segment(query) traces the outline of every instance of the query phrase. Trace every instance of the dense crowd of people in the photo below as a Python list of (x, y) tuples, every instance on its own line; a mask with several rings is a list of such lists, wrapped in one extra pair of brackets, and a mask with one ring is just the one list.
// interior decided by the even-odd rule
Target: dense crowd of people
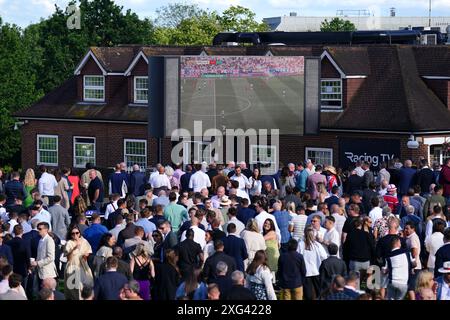
[(421, 158), (416, 165), (411, 160), (382, 163), (375, 175), (369, 162), (357, 163), (346, 171), (314, 163), (310, 160), (285, 166), (275, 175), (262, 175), (259, 168), (249, 169), (246, 163), (206, 164), (164, 166), (158, 163), (154, 172), (146, 173), (136, 164), (129, 173), (125, 163), (117, 164), (113, 173), (105, 177), (89, 163), (80, 175), (68, 168), (50, 170), (41, 164), (37, 177), (32, 168), (23, 173), (13, 172), (6, 176), (0, 169), (0, 272), (0, 300), (217, 300), (382, 300), (450, 300), (450, 159), (430, 169), (426, 159)]
[(181, 71), (182, 78), (200, 78), (204, 76), (218, 75), (234, 77), (243, 77), (262, 76), (269, 77), (273, 75), (284, 76), (298, 75), (304, 73), (304, 59), (297, 57), (278, 57), (278, 59), (263, 57), (234, 57), (230, 56), (222, 59), (209, 59), (206, 61), (197, 57), (187, 57), (183, 59)]

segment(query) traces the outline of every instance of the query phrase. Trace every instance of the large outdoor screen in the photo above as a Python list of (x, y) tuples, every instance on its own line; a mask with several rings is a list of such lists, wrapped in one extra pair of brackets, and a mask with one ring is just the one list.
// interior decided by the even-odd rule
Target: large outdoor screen
[(194, 121), (202, 121), (203, 129), (216, 128), (222, 131), (226, 129), (279, 129), (281, 134), (287, 134), (304, 135), (304, 89), (305, 59), (301, 56), (282, 57), (264, 56), (183, 56), (180, 59), (180, 127), (192, 131)]

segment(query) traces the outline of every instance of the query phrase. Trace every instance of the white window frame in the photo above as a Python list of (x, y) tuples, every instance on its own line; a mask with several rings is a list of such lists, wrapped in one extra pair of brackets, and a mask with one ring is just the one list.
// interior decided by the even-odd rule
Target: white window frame
[[(123, 153), (124, 159), (125, 164), (127, 164), (127, 156), (139, 156), (143, 157), (143, 155), (131, 154), (126, 154), (126, 146), (127, 142), (144, 142), (145, 146), (145, 165), (147, 168), (148, 159), (147, 140), (143, 139), (124, 139), (123, 149)], [(131, 165), (133, 165), (132, 163)]]
[[(321, 78), (320, 85), (320, 95), (321, 105), (321, 109), (326, 110), (342, 110), (343, 108), (343, 87), (342, 78)], [(325, 99), (328, 101), (340, 101), (340, 105), (338, 106), (330, 106), (322, 105), (322, 95), (325, 94), (330, 94), (328, 93), (323, 93), (322, 90), (322, 83), (325, 81), (330, 81), (339, 82), (341, 91), (340, 93), (341, 97), (341, 99)], [(333, 93), (336, 94), (338, 93)]]
[(96, 137), (80, 136), (74, 136), (73, 139), (73, 167), (76, 168), (85, 168), (85, 166), (76, 164), (76, 144), (77, 144), (76, 140), (77, 138), (86, 139), (92, 139), (94, 140), (93, 145), (94, 143), (94, 157), (93, 155), (94, 161), (94, 166), (96, 163)]
[[(278, 160), (276, 158), (277, 150), (277, 146), (267, 145), (250, 145), (250, 149), (249, 160), (250, 158), (249, 164), (271, 164), (269, 165), (277, 164)], [(261, 148), (272, 149), (272, 154), (275, 155), (275, 159), (269, 162), (265, 161), (258, 161), (258, 160), (253, 158), (254, 149), (256, 148)]]
[[(144, 89), (137, 89), (136, 83), (137, 81), (137, 79), (147, 79), (148, 81), (148, 77), (144, 76), (135, 76), (134, 79), (134, 103), (139, 103), (141, 104), (148, 103), (148, 94), (146, 100), (138, 100), (137, 97), (137, 91), (140, 90), (146, 90)], [(147, 86), (147, 94), (149, 89)], [(149, 84), (148, 82), (147, 85)]]
[[(104, 102), (105, 100), (105, 76), (101, 75), (84, 75), (83, 78), (83, 100), (85, 101)], [(86, 77), (93, 77), (102, 78), (103, 80), (103, 86), (86, 86)], [(103, 98), (87, 98), (86, 95), (86, 89), (101, 90), (103, 91)]]
[(308, 153), (309, 151), (320, 152), (330, 152), (331, 155), (330, 160), (331, 158), (331, 163), (328, 164), (318, 163), (316, 161), (314, 162), (315, 164), (326, 165), (333, 165), (333, 149), (331, 148), (323, 148), (309, 147), (305, 147), (305, 160), (309, 159), (308, 158)]
[[(38, 134), (36, 140), (36, 147), (37, 157), (36, 155), (37, 165), (39, 165), (58, 166), (59, 158), (59, 139), (58, 135), (54, 135)], [(55, 150), (50, 150), (40, 149), (39, 146), (39, 139), (42, 138), (56, 138), (56, 159), (57, 163), (42, 162), (40, 158), (40, 152), (43, 151), (50, 151), (54, 152)]]

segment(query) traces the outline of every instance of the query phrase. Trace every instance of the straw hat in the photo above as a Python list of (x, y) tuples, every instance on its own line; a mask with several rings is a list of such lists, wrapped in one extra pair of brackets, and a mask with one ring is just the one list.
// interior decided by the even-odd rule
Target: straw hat
[(231, 201), (228, 197), (228, 196), (225, 195), (221, 197), (221, 200), (220, 205), (223, 206), (229, 206), (231, 205)]
[(335, 175), (337, 175), (337, 171), (336, 171), (335, 167), (331, 166), (326, 166), (325, 169), (325, 171), (327, 171)]
[(450, 273), (450, 261), (447, 261), (443, 263), (443, 267), (438, 269), (439, 272), (444, 274), (445, 273)]

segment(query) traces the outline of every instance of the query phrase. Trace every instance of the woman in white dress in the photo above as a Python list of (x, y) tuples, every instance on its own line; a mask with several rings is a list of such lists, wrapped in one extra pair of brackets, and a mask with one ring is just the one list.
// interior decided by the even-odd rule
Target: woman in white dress
[(244, 240), (249, 258), (244, 261), (245, 268), (252, 262), (255, 255), (257, 251), (262, 250), (266, 251), (266, 243), (263, 235), (259, 232), (259, 228), (257, 223), (255, 219), (251, 219), (247, 221), (246, 229), (241, 232), (241, 238)]
[(93, 286), (93, 276), (91, 270), (88, 265), (87, 260), (88, 256), (92, 253), (91, 247), (87, 240), (82, 237), (79, 229), (76, 225), (70, 228), (66, 239), (69, 239), (66, 244), (64, 250), (64, 254), (67, 258), (67, 262), (64, 274), (64, 289), (66, 300), (81, 300), (81, 292), (84, 286)]

